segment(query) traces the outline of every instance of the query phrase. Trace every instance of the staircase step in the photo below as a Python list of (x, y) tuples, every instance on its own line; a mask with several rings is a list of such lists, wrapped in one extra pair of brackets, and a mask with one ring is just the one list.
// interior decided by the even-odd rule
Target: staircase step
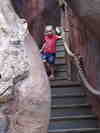
[(54, 94), (53, 93), (52, 98), (63, 98), (66, 97), (64, 98), (69, 97), (85, 97), (87, 95), (84, 93), (77, 93), (79, 94), (71, 93), (65, 93), (67, 94), (62, 93), (64, 94), (58, 94), (60, 95)]
[(93, 113), (91, 111), (91, 106), (87, 104), (74, 104), (70, 105), (61, 105), (55, 106), (57, 105), (52, 106), (52, 109), (51, 116), (55, 117), (53, 116), (57, 117), (61, 116), (65, 117), (63, 116), (68, 116), (83, 115), (92, 115)]
[(60, 95), (67, 94), (76, 94), (74, 95), (79, 94), (83, 94), (84, 93), (84, 89), (80, 86), (74, 86), (76, 87), (72, 86), (66, 87), (67, 86), (63, 87), (55, 87), (51, 89), (52, 94)]
[(83, 104), (87, 103), (86, 97), (84, 96), (78, 95), (80, 96), (73, 96), (69, 95), (71, 96), (53, 96), (52, 99), (52, 105), (64, 105), (77, 104)]
[(85, 97), (86, 96), (83, 92), (83, 94), (78, 93), (80, 94), (70, 93), (68, 94), (61, 94), (59, 95), (55, 94), (57, 95), (52, 95), (52, 98), (62, 98), (66, 97), (64, 98), (68, 97), (66, 98), (73, 97), (77, 97), (75, 98), (80, 97)]
[(61, 65), (59, 66), (64, 65), (66, 64), (66, 63), (64, 58), (56, 58), (55, 64), (57, 65)]
[(60, 45), (62, 46), (57, 46), (56, 49), (57, 53), (59, 51), (65, 51), (64, 46)]
[(79, 86), (77, 87), (81, 86), (80, 83), (81, 82), (74, 82), (76, 81), (72, 82), (74, 81), (63, 80), (59, 80), (59, 82), (56, 80), (52, 81), (50, 81), (51, 85), (51, 87), (72, 87), (77, 86), (75, 87)]
[(56, 79), (61, 78), (62, 79), (63, 78), (67, 78), (67, 72), (65, 71), (57, 71), (59, 72), (55, 72), (55, 75)]
[(85, 93), (83, 92), (85, 91), (81, 88), (83, 87), (77, 86), (73, 87), (55, 87), (51, 89), (52, 94), (60, 95), (67, 94), (72, 94), (77, 95)]
[(66, 74), (67, 70), (67, 66), (65, 65), (61, 66), (56, 66), (55, 71), (55, 73), (60, 72), (65, 72)]
[(76, 129), (61, 129), (49, 130), (48, 133), (100, 133), (100, 128), (80, 128)]
[(51, 122), (49, 128), (50, 129), (54, 129), (52, 130), (57, 129), (66, 129), (64, 128), (70, 129), (85, 128), (92, 128), (90, 127), (95, 128), (97, 127), (96, 121), (97, 122), (95, 115), (84, 115), (82, 116), (69, 116), (65, 117), (67, 116), (63, 117), (55, 117), (51, 118)]
[[(64, 76), (60, 77), (62, 76), (58, 77), (56, 75), (55, 80), (69, 80), (68, 79), (67, 74), (66, 76)], [(58, 81), (58, 82), (59, 82), (60, 81)]]
[(57, 58), (64, 58), (65, 54), (65, 52), (64, 52), (60, 51), (62, 52), (57, 52), (56, 55)]
[(62, 42), (58, 42), (56, 46), (58, 47), (59, 46), (64, 46)]
[(58, 46), (61, 45), (63, 46), (63, 40), (59, 39), (61, 40), (58, 40), (56, 45)]

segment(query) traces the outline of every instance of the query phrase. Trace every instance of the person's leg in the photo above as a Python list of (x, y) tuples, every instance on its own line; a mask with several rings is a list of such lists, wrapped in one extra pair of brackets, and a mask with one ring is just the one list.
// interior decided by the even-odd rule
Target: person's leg
[(51, 74), (50, 75), (50, 79), (54, 79), (55, 77), (54, 72), (55, 74), (54, 64), (50, 64), (50, 70)]
[(50, 59), (48, 61), (50, 65), (49, 64), (50, 75), (50, 79), (54, 79), (56, 77), (54, 76), (55, 70), (55, 64), (54, 66), (55, 62), (55, 54), (50, 54), (48, 59)]
[(42, 53), (42, 56), (41, 57), (46, 70), (47, 72), (48, 70), (48, 65), (47, 58), (47, 54), (46, 53)]
[(50, 73), (50, 64), (46, 61), (44, 64), (46, 69), (47, 74), (49, 77)]

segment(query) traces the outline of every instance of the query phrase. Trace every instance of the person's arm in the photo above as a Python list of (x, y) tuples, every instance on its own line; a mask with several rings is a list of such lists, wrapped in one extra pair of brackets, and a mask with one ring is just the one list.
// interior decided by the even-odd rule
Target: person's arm
[(60, 36), (56, 35), (56, 40), (62, 39), (62, 36), (60, 35), (58, 35)]
[(45, 42), (40, 50), (40, 52), (43, 52), (44, 49), (46, 45), (46, 44)]
[(46, 43), (46, 39), (45, 38), (47, 37), (44, 37), (43, 42), (43, 44), (40, 50), (40, 52), (43, 52), (44, 49), (46, 45), (45, 41)]

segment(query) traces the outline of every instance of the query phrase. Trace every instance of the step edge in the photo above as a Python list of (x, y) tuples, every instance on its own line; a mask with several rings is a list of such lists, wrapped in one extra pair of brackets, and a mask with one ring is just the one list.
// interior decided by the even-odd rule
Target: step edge
[(56, 51), (57, 53), (61, 52), (65, 53), (65, 49), (64, 48), (60, 49), (57, 48)]
[(82, 132), (87, 131), (100, 131), (100, 128), (79, 128), (81, 129), (77, 128), (79, 129), (58, 129), (52, 130), (48, 130), (49, 133), (54, 133), (58, 132), (56, 133), (62, 132), (66, 132), (79, 131), (84, 131)]
[[(82, 86), (80, 82), (75, 82), (64, 80), (62, 80), (58, 81), (63, 83), (63, 85), (70, 86)], [(51, 86), (53, 82), (53, 84), (57, 81), (49, 81), (51, 82)], [(65, 84), (61, 81), (65, 81), (64, 82), (66, 81), (66, 84)], [(62, 85), (61, 83), (60, 85)], [(58, 85), (59, 85), (59, 84), (58, 83)]]
[(86, 94), (66, 94), (62, 95), (57, 95), (59, 96), (55, 95), (51, 95), (52, 98), (58, 98), (71, 97), (86, 97)]
[(69, 119), (67, 120), (76, 119), (96, 119), (96, 115), (92, 115), (94, 114), (90, 115), (89, 114), (87, 115), (80, 115), (76, 116), (78, 115), (72, 116), (61, 116), (57, 117), (59, 116), (55, 117), (51, 117), (50, 120), (61, 120), (64, 119), (62, 120), (67, 119), (65, 120)]
[(57, 54), (56, 59), (60, 59), (65, 58), (65, 55), (61, 56), (58, 56)]
[(68, 80), (68, 77), (56, 77), (54, 81), (64, 80)]
[(52, 107), (53, 109), (58, 108), (68, 108), (81, 107), (91, 107), (91, 105), (89, 104), (73, 104), (69, 105), (52, 105)]

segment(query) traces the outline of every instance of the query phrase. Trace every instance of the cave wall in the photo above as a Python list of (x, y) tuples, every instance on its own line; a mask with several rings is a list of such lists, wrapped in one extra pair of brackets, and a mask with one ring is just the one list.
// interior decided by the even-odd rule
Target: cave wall
[(44, 0), (44, 9), (39, 13), (40, 14), (34, 17), (33, 18), (31, 22), (30, 27), (31, 30), (30, 30), (32, 34), (35, 38), (38, 43), (39, 44), (41, 45), (43, 37), (43, 34), (45, 26), (49, 24), (55, 26), (53, 27), (60, 25), (60, 10), (58, 5), (56, 1), (54, 0)]
[(38, 43), (40, 45), (42, 44), (43, 34), (45, 26), (49, 24), (52, 24), (54, 27), (60, 25), (60, 11), (57, 0), (13, 0), (13, 4), (15, 8), (15, 9), (20, 16), (25, 18), (27, 21), (29, 25), (29, 29), (32, 35)]
[[(92, 3), (91, 0), (83, 0), (85, 1), (78, 0), (74, 0), (76, 1), (71, 0), (72, 8), (74, 12), (75, 16), (72, 17), (73, 24), (71, 25), (75, 25), (76, 29), (73, 33), (75, 38), (74, 39), (74, 44), (73, 48), (76, 52), (77, 54), (77, 50), (81, 55), (81, 56), (85, 57), (85, 61), (87, 74), (90, 82), (94, 87), (100, 90), (100, 71), (99, 73), (100, 65), (100, 30), (99, 26), (100, 12), (100, 0), (92, 0)], [(84, 39), (83, 37), (84, 35), (86, 39), (85, 39), (86, 41), (84, 43)], [(83, 24), (83, 29), (82, 27)], [(73, 26), (72, 29), (73, 31)], [(81, 39), (82, 37), (83, 39)], [(84, 33), (86, 34), (83, 34)]]
[[(85, 74), (87, 79), (94, 89), (96, 89), (100, 91), (100, 41), (91, 31), (88, 25), (88, 28), (87, 26), (82, 19), (81, 16), (77, 16), (75, 11), (72, 15), (69, 15), (70, 28), (71, 32), (71, 48), (76, 55), (80, 55), (82, 57), (83, 65), (83, 66), (85, 70)], [(97, 115), (100, 121), (100, 96), (95, 95), (92, 93), (86, 88), (86, 90), (88, 98), (89, 103), (91, 103), (93, 111), (96, 112)]]
[[(95, 38), (94, 37), (91, 33), (91, 32), (87, 34), (87, 41), (86, 45), (87, 49), (87, 55), (85, 59), (86, 68), (86, 72), (88, 79), (89, 83), (91, 84), (94, 89), (100, 91), (100, 41)], [(93, 111), (96, 112), (96, 113), (98, 117), (100, 123), (100, 96), (95, 95), (89, 91), (88, 95), (89, 97), (89, 101), (93, 106)]]
[(72, 0), (71, 1), (71, 3), (73, 7), (77, 12), (80, 16), (89, 16), (89, 15), (94, 16), (97, 15), (95, 14), (100, 15), (100, 0), (91, 0), (93, 1), (89, 0), (82, 0), (84, 1), (80, 0), (74, 0), (76, 1)]
[(81, 17), (82, 20), (85, 24), (90, 31), (91, 29), (92, 34), (96, 37), (97, 37), (98, 40), (100, 40), (100, 27), (99, 29), (100, 21), (100, 0), (91, 0), (93, 1), (89, 0), (71, 0), (71, 4), (73, 9), (76, 13), (77, 15)]

